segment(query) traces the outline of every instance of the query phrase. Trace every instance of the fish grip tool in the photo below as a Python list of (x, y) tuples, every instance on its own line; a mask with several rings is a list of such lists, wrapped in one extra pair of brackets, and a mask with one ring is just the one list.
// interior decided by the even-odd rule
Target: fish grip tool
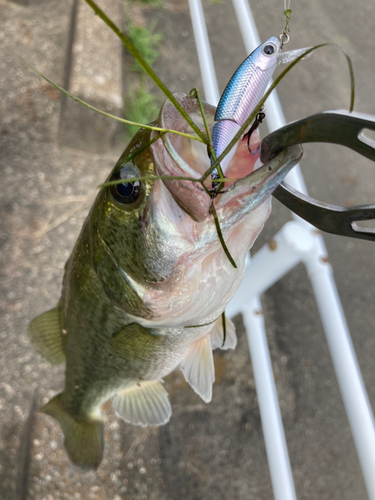
[[(268, 161), (283, 148), (296, 144), (319, 142), (339, 144), (349, 148), (375, 162), (375, 142), (363, 134), (364, 129), (375, 131), (375, 116), (341, 110), (323, 112), (291, 123), (270, 134), (262, 140), (260, 158), (263, 163)], [(375, 241), (375, 229), (368, 227), (359, 227), (355, 222), (375, 219), (375, 205), (362, 205), (351, 207), (340, 207), (319, 201), (299, 192), (284, 182), (272, 193), (275, 198), (300, 217), (324, 232), (371, 241)]]

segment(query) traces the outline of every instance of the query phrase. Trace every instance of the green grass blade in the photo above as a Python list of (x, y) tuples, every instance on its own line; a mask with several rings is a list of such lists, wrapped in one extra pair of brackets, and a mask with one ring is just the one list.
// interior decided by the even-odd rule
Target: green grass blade
[[(215, 152), (213, 147), (209, 130), (208, 125), (205, 114), (202, 101), (200, 95), (199, 91), (196, 87), (189, 94), (195, 96), (198, 102), (200, 110), (204, 124), (207, 136), (211, 142), (207, 146), (212, 159), (215, 161), (216, 157)], [(220, 225), (218, 218), (215, 219), (216, 213), (217, 212), (213, 213), (215, 221), (215, 225), (219, 239), (222, 244), (223, 249), (232, 264), (236, 267), (234, 260), (224, 242)], [(224, 187), (225, 178), (220, 165), (218, 165), (217, 170), (221, 183), (219, 187), (218, 192)], [(211, 202), (213, 206), (213, 199)]]
[[(131, 178), (125, 178), (126, 182), (137, 182), (153, 180), (180, 180), (199, 183), (199, 179), (190, 177), (178, 176), (171, 176), (163, 175), (157, 176), (149, 175), (147, 176), (142, 176)], [(124, 183), (124, 179), (118, 179), (113, 181), (107, 181), (99, 185), (98, 184), (98, 188), (111, 186)]]
[(205, 114), (202, 101), (201, 99), (199, 89), (195, 88), (190, 91), (189, 96), (195, 97), (197, 99), (205, 129), (206, 131), (207, 138), (211, 143), (211, 138), (208, 125)]
[[(120, 163), (127, 163), (140, 154), (140, 153), (151, 145), (163, 136), (165, 134), (164, 132), (159, 134), (148, 142), (140, 147), (133, 153), (132, 153), (124, 160)], [(137, 181), (132, 181), (135, 182)]]
[(223, 347), (225, 345), (226, 339), (226, 320), (225, 311), (223, 311), (222, 316), (223, 335), (223, 342), (221, 347)]
[[(150, 175), (146, 176), (142, 176), (131, 178), (126, 179), (127, 182), (132, 182), (152, 180), (180, 180), (198, 183), (203, 186), (202, 180), (201, 182), (199, 178), (188, 177), (182, 176), (175, 176), (161, 175), (157, 176)], [(121, 184), (124, 182), (124, 179), (117, 179), (117, 180), (105, 182), (97, 186), (98, 188)], [(215, 182), (223, 184), (227, 182), (235, 182), (241, 179), (238, 178), (227, 178), (223, 179), (217, 179)], [(125, 159), (123, 163), (129, 161), (140, 153), (137, 151)], [(148, 148), (149, 143), (144, 146)], [(210, 193), (207, 189), (207, 194), (210, 195)], [(153, 140), (153, 142), (159, 138), (158, 137)]]
[(121, 40), (124, 45), (145, 71), (154, 81), (160, 89), (172, 103), (202, 141), (207, 144), (208, 140), (177, 100), (139, 53), (130, 40), (106, 15), (93, 0), (85, 0), (94, 11)]
[[(204, 124), (207, 136), (209, 140), (208, 148), (210, 155), (214, 162), (216, 159), (216, 155), (213, 147), (209, 130), (204, 110), (202, 101), (201, 99), (199, 90), (196, 88), (192, 89), (192, 90), (189, 95), (195, 96), (198, 102), (201, 114)], [(223, 173), (220, 165), (218, 165), (217, 170), (220, 179), (222, 180), (224, 179), (224, 175)], [(223, 182), (219, 188), (219, 192), (224, 186), (224, 183)]]
[(184, 326), (184, 328), (197, 328), (210, 325), (215, 323), (218, 319), (219, 318), (215, 318), (214, 320), (207, 323), (202, 324), (198, 325), (194, 325)]
[(72, 94), (52, 81), (41, 73), (35, 68), (29, 64), (23, 61), (29, 68), (45, 80), (62, 93), (68, 97), (88, 108), (98, 113), (122, 123), (139, 127), (140, 128), (148, 129), (165, 133), (172, 133), (183, 136), (196, 141), (206, 143), (199, 138), (190, 134), (188, 134), (169, 129), (165, 129), (158, 127), (130, 121), (111, 114), (105, 112), (91, 105), (77, 97)]
[(214, 204), (215, 203), (212, 203), (211, 208), (211, 212), (213, 216), (216, 229), (220, 242), (225, 253), (227, 257), (231, 263), (233, 267), (237, 269), (237, 266), (232, 256), (231, 255), (223, 237), (216, 211)]

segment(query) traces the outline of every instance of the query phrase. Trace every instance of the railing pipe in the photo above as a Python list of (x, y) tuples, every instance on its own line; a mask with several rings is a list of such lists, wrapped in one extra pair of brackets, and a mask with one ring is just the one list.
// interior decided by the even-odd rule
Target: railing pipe
[(275, 500), (296, 500), (296, 496), (281, 416), (271, 362), (261, 305), (259, 297), (255, 296), (248, 301), (247, 308), (242, 311), (244, 324), (246, 329), (257, 392), (258, 401), (271, 477), (272, 484)]
[[(333, 276), (332, 268), (327, 261), (327, 251), (322, 237), (308, 223), (293, 215), (295, 221), (286, 224), (273, 239), (270, 245), (260, 250), (250, 262), (243, 283), (227, 309), (228, 317), (242, 312), (248, 336), (251, 354), (274, 493), (277, 500), (295, 499), (295, 493), (273, 375), (259, 298), (257, 294), (261, 293), (284, 275), (301, 260), (305, 263), (314, 291), (342, 396), (352, 431), (370, 500), (375, 500), (375, 429), (374, 420)], [(205, 93), (206, 100), (214, 105), (218, 102), (219, 93), (200, 0), (189, 0), (190, 7)], [(261, 42), (247, 0), (232, 0), (246, 49), (249, 54)], [(285, 125), (285, 119), (276, 90), (267, 99), (267, 127), (271, 132)], [(296, 167), (288, 175), (287, 182), (297, 189), (308, 194), (300, 168)]]
[[(253, 367), (262, 419), (262, 424), (265, 438), (267, 453), (271, 474), (271, 479), (276, 500), (295, 500), (295, 493), (285, 437), (277, 395), (266, 337), (263, 323), (248, 312), (248, 302), (246, 308), (242, 311), (247, 328), (251, 354), (253, 357), (251, 345), (254, 345), (254, 352), (259, 353), (261, 362), (253, 361)], [(189, 0), (193, 26), (198, 22), (198, 27), (194, 29), (195, 38), (199, 57), (206, 101), (216, 105), (219, 99), (219, 93), (214, 68), (206, 30), (204, 26), (203, 12), (200, 0)], [(259, 298), (253, 297), (254, 302), (261, 308)], [(215, 79), (216, 85), (211, 82)]]
[(189, 0), (189, 4), (197, 50), (204, 90), (205, 100), (209, 103), (216, 106), (220, 97), (213, 60), (209, 42), (202, 5), (200, 0)]
[[(323, 238), (319, 235), (315, 235), (315, 250), (304, 259), (313, 287), (339, 385), (354, 439), (368, 494), (370, 500), (375, 500), (375, 431), (374, 418), (360, 371), (345, 317), (334, 280), (331, 266), (327, 264), (327, 252)], [(251, 52), (261, 42), (247, 0), (232, 0), (234, 5), (243, 38), (247, 51)], [(270, 132), (284, 126), (286, 121), (275, 89), (267, 100), (267, 126)], [(299, 165), (288, 174), (286, 181), (298, 190), (308, 194)], [(293, 213), (293, 218), (303, 227), (310, 230), (313, 235), (317, 232), (308, 224)], [(264, 261), (263, 270), (267, 270), (271, 264), (272, 258)], [(246, 272), (245, 279), (253, 281), (253, 272)], [(279, 266), (285, 265), (281, 261)], [(286, 273), (290, 268), (285, 268)], [(278, 275), (282, 274), (280, 269)]]

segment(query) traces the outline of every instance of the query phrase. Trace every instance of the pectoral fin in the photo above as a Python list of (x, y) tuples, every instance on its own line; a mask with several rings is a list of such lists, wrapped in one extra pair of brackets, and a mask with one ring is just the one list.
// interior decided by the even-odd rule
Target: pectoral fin
[(150, 329), (145, 328), (137, 323), (130, 323), (115, 334), (109, 342), (111, 347), (118, 356), (128, 361), (133, 361), (147, 358), (153, 354), (165, 341), (165, 337), (152, 334)]
[(123, 391), (117, 394), (113, 401), (112, 405), (117, 415), (127, 422), (136, 425), (146, 426), (151, 425), (159, 426), (167, 423), (170, 419), (172, 412), (171, 406), (168, 398), (168, 394), (160, 381), (142, 381), (140, 382), (130, 382)]
[(61, 309), (59, 306), (42, 314), (33, 319), (29, 325), (28, 328), (30, 339), (37, 352), (53, 365), (57, 365), (63, 363), (65, 359), (66, 341), (66, 336), (63, 332), (61, 313)]
[(207, 403), (211, 401), (212, 397), (212, 385), (215, 379), (214, 367), (211, 342), (211, 335), (209, 334), (193, 343), (187, 351), (180, 365), (186, 380), (192, 387), (195, 392)]
[(211, 332), (211, 344), (213, 350), (219, 348), (223, 350), (231, 349), (235, 349), (237, 343), (237, 339), (235, 331), (235, 327), (233, 323), (230, 318), (226, 317), (225, 319), (226, 323), (226, 336), (224, 345), (223, 346), (224, 336), (222, 317), (220, 317), (216, 322)]

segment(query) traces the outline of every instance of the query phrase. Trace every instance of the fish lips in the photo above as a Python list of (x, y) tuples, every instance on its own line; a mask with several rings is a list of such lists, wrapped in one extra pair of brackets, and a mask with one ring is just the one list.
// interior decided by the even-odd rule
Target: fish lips
[[(249, 163), (254, 162), (249, 168), (250, 173), (235, 182), (228, 191), (224, 188), (222, 193), (217, 196), (214, 203), (217, 210), (226, 210), (228, 216), (233, 215), (236, 210), (239, 214), (254, 208), (263, 202), (277, 187), (290, 170), (297, 164), (302, 156), (303, 151), (301, 146), (297, 145), (283, 150), (275, 157), (253, 172), (253, 166), (259, 154), (254, 157), (249, 154)], [(156, 175), (183, 176), (199, 180), (204, 173), (210, 168), (210, 161), (205, 144), (174, 134), (167, 133), (151, 146), (155, 162)], [(205, 221), (210, 215), (211, 198), (201, 187), (198, 183), (182, 180), (163, 180), (164, 184), (180, 207), (196, 221)], [(166, 101), (159, 114), (158, 125), (164, 128), (171, 129), (195, 135), (185, 120), (178, 112), (170, 101)], [(176, 98), (201, 130), (205, 130), (198, 104), (197, 99), (182, 93), (177, 93)], [(204, 102), (204, 109), (209, 128), (212, 130), (216, 108)], [(211, 179), (208, 177), (206, 187), (211, 189)], [(235, 155), (232, 162), (236, 161)]]
[(303, 147), (298, 144), (293, 146), (283, 149), (259, 168), (250, 174), (238, 180), (234, 184), (234, 188), (224, 193), (215, 200), (215, 206), (219, 215), (226, 215), (234, 224), (235, 218), (255, 209), (267, 199), (279, 185), (292, 168), (298, 164), (303, 155)]
[[(207, 151), (207, 147), (204, 143), (183, 137), (175, 134), (167, 133), (151, 146), (155, 162), (156, 175), (181, 176), (199, 180), (204, 173), (211, 166)], [(191, 181), (177, 180), (162, 180), (175, 200), (194, 220), (199, 221), (205, 220), (209, 214), (210, 199), (207, 193), (198, 189)], [(158, 119), (158, 126), (163, 128), (170, 129), (196, 136), (195, 133), (168, 99), (161, 108)], [(177, 93), (173, 95), (200, 129), (205, 130), (197, 99), (182, 93)], [(215, 107), (204, 102), (203, 106), (209, 128), (212, 129), (214, 122)], [(207, 188), (211, 183), (207, 182)]]

